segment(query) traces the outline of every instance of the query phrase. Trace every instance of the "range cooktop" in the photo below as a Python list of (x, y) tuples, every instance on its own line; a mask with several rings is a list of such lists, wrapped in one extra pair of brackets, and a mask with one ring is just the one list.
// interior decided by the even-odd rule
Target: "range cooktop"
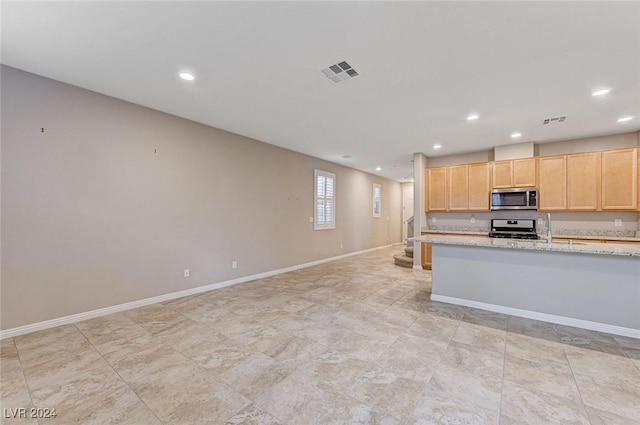
[(523, 239), (539, 239), (536, 230), (535, 219), (491, 219), (491, 230), (488, 235), (489, 237), (500, 238)]

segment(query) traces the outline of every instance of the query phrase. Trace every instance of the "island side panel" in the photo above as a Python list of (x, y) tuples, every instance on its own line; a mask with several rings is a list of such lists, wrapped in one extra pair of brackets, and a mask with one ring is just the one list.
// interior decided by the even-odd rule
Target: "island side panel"
[(503, 249), (433, 244), (432, 294), (572, 318), (640, 330), (640, 260), (636, 257), (629, 257), (511, 249)]

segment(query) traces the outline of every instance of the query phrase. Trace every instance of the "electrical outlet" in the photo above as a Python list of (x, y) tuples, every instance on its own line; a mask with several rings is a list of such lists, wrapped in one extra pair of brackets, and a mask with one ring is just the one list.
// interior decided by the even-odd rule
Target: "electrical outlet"
[(432, 217), (431, 220), (432, 223), (436, 223), (437, 220), (436, 217)]
[(473, 214), (470, 219), (471, 224), (472, 223), (475, 223), (475, 217)]
[(232, 263), (231, 267), (233, 268), (231, 269), (236, 269), (237, 267), (237, 260), (233, 260)]
[(314, 221), (314, 217), (310, 216), (312, 217), (309, 217), (309, 223), (313, 223)]
[(615, 219), (614, 221), (614, 225), (617, 227), (621, 227), (622, 225), (622, 219)]
[(340, 249), (343, 249), (343, 244), (340, 244)]
[(184, 269), (183, 273), (183, 277), (185, 278), (188, 278), (190, 275), (190, 271), (187, 267), (187, 269)]
[(544, 219), (540, 218), (539, 219), (538, 217), (537, 222), (538, 227), (542, 227), (544, 224)]

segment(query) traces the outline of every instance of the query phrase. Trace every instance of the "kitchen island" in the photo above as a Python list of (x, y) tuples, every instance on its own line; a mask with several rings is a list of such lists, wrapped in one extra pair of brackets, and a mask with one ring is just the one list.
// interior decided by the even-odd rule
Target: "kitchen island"
[(542, 240), (531, 241), (470, 236), (428, 234), (412, 241), (432, 243), (432, 300), (484, 309), (522, 317), (640, 338), (640, 244), (572, 242), (567, 241), (548, 243)]

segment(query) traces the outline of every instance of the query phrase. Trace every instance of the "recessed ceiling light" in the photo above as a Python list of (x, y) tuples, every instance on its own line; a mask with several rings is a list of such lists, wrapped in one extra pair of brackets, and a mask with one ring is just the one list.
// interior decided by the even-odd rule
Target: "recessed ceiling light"
[(466, 119), (469, 121), (473, 121), (478, 119), (479, 117), (479, 115), (474, 113), (475, 114), (472, 114), (468, 115)]
[(518, 132), (514, 132), (512, 133), (511, 133), (510, 137), (515, 139), (516, 138), (520, 138), (522, 135), (522, 133)]
[(433, 144), (433, 149), (439, 149), (443, 146), (439, 144), (435, 144), (434, 146)]
[(180, 72), (179, 76), (183, 79), (188, 81), (192, 81), (195, 79), (194, 75), (188, 72)]
[(600, 96), (602, 96), (608, 94), (611, 90), (612, 89), (605, 88), (603, 89), (599, 89), (592, 92), (591, 95), (595, 97)]
[(376, 171), (381, 171), (382, 168), (380, 167), (376, 167)]
[(347, 159), (353, 158), (352, 157), (352, 155), (343, 155), (342, 158)]
[(631, 121), (634, 118), (631, 116), (624, 116), (626, 117), (622, 117), (617, 120), (620, 123)]

